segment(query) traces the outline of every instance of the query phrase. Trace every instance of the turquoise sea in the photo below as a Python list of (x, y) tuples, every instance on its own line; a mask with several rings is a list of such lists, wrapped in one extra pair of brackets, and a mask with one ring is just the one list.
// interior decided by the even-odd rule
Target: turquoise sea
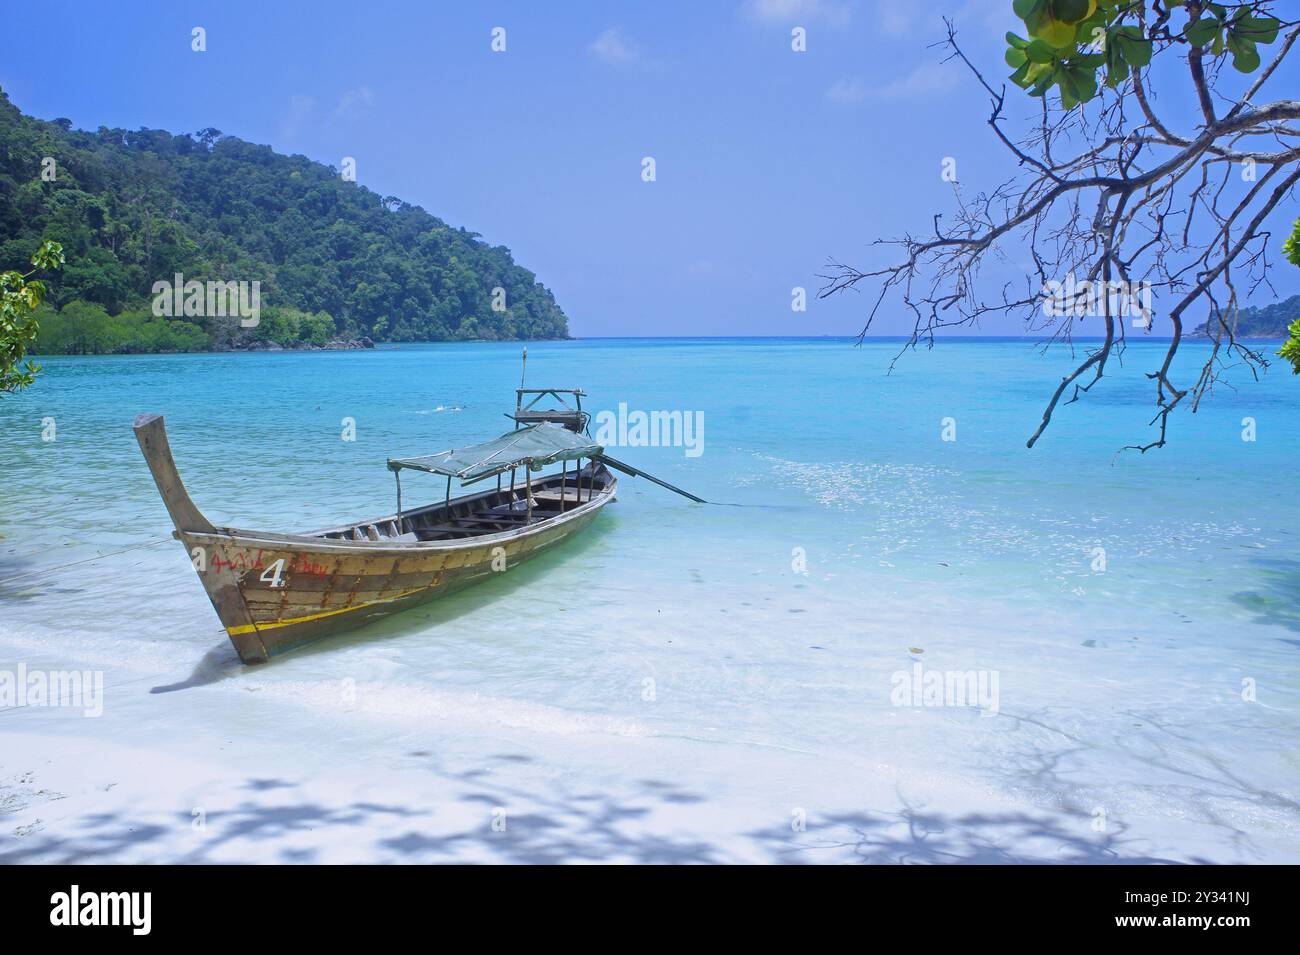
[[(642, 480), (622, 478), (618, 499), (582, 538), (482, 586), (254, 669), (238, 665), (168, 520), (130, 431), (135, 413), (163, 412), (179, 468), (197, 505), (217, 524), (294, 532), (391, 511), (394, 485), (384, 459), (462, 446), (506, 430), (520, 373), (520, 345), (479, 343), (378, 348), (374, 351), (46, 358), (37, 385), (0, 403), (0, 668), (103, 670), (103, 717), (32, 705), (0, 712), (0, 856), (11, 861), (567, 859), (845, 861), (1298, 861), (1300, 853), (1300, 504), (1288, 483), (1300, 464), (1300, 382), (1276, 363), (1258, 383), (1240, 367), (1199, 408), (1171, 419), (1169, 446), (1143, 454), (1118, 449), (1153, 439), (1150, 371), (1164, 343), (1137, 340), (1093, 394), (1063, 408), (1033, 451), (1024, 446), (1071, 357), (1061, 348), (1042, 356), (1029, 340), (950, 340), (892, 361), (901, 340), (621, 339), (529, 344), (527, 385), (585, 388), (587, 408), (702, 413), (704, 450), (629, 446), (610, 453), (716, 503), (698, 506)], [(899, 700), (929, 674), (975, 674), (996, 697), (989, 706)], [(442, 498), (441, 480), (404, 480), (406, 499)], [(1202, 346), (1189, 345), (1175, 377), (1189, 382)], [(511, 827), (492, 829), (492, 812), (505, 807)], [(212, 822), (201, 832), (190, 825), (197, 805)]]

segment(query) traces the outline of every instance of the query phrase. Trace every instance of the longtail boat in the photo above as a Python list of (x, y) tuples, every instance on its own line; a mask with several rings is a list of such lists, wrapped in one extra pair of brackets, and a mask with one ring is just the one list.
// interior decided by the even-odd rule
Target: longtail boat
[[(419, 457), (388, 460), (397, 482), (396, 512), (306, 533), (288, 534), (214, 526), (194, 505), (176, 469), (161, 415), (139, 414), (133, 428), (161, 497), (222, 624), (242, 661), (255, 664), (323, 637), (440, 597), (510, 568), (584, 530), (615, 497), (617, 482), (610, 468), (645, 477), (682, 494), (686, 493), (609, 457), (587, 434), (580, 389), (518, 389), (514, 430), (481, 444)], [(447, 477), (444, 500), (409, 509), (402, 508), (400, 472), (406, 468)], [(451, 498), (452, 479), (465, 485), (496, 478), (495, 488)], [(538, 411), (537, 400), (546, 394), (560, 397), (562, 409)], [(534, 472), (560, 462), (561, 472), (534, 478)], [(568, 407), (561, 395), (575, 396), (579, 408)]]

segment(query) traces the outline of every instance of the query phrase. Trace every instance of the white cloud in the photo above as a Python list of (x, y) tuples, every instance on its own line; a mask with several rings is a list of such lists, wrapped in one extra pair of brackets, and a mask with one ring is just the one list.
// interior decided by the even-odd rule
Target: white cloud
[(826, 91), (826, 97), (834, 102), (848, 105), (860, 102), (868, 97), (871, 90), (867, 82), (859, 77), (845, 77), (834, 82)]
[[(919, 18), (915, 7), (898, 3), (893, 0), (876, 0), (876, 7), (872, 22), (888, 35), (898, 36), (911, 31), (913, 25)], [(988, 6), (1002, 8), (997, 4), (982, 0)]]
[(331, 112), (327, 107), (318, 111), (316, 98), (305, 94), (294, 94), (290, 96), (287, 110), (280, 117), (280, 140), (287, 144), (295, 141), (302, 130), (312, 122), (353, 119), (365, 114), (375, 102), (375, 96), (368, 86), (363, 85), (343, 92)]
[(904, 76), (891, 81), (880, 88), (877, 94), (881, 97), (890, 99), (929, 95), (948, 91), (957, 86), (958, 72), (954, 64), (923, 63)]
[(746, 0), (744, 7), (746, 13), (755, 20), (771, 23), (788, 23), (809, 22), (818, 20), (839, 25), (846, 24), (850, 17), (850, 5), (842, 0)]
[(921, 64), (904, 76), (882, 84), (873, 84), (860, 77), (853, 76), (840, 78), (826, 90), (828, 100), (845, 105), (852, 105), (868, 99), (902, 99), (923, 97), (948, 92), (958, 85), (958, 71), (950, 64)]
[(587, 47), (596, 57), (604, 62), (614, 64), (631, 62), (637, 58), (638, 53), (635, 47), (625, 36), (621, 28), (613, 27), (604, 31)]
[(374, 95), (368, 87), (364, 85), (355, 89), (345, 91), (342, 95), (334, 112), (336, 118), (353, 118), (367, 111), (374, 101)]

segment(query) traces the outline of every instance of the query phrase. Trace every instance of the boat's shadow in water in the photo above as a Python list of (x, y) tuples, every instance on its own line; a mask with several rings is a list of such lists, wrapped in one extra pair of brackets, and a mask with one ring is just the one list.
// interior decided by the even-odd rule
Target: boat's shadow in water
[[(1285, 628), (1300, 634), (1300, 560), (1277, 558), (1259, 558), (1251, 562), (1262, 569), (1255, 581), (1257, 586), (1254, 590), (1235, 593), (1231, 599), (1236, 605), (1253, 614), (1257, 623)], [(1300, 640), (1282, 638), (1284, 642), (1300, 648)]]
[[(289, 654), (288, 658), (301, 659), (368, 643), (412, 636), (449, 623), (496, 601), (508, 599), (513, 592), (535, 584), (563, 563), (576, 560), (603, 546), (605, 538), (618, 524), (615, 516), (585, 530), (583, 534), (550, 551), (537, 555), (509, 572), (496, 575), (464, 590), (388, 617), (378, 618), (351, 631), (322, 638)], [(167, 693), (209, 685), (255, 669), (275, 665), (276, 660), (252, 665), (242, 664), (230, 642), (224, 640), (208, 651), (184, 681), (152, 687), (151, 694)]]
[(72, 586), (58, 586), (52, 583), (51, 573), (59, 568), (41, 569), (38, 562), (23, 554), (0, 554), (0, 602), (18, 603), (31, 601), (53, 594), (65, 594), (78, 593), (84, 588)]

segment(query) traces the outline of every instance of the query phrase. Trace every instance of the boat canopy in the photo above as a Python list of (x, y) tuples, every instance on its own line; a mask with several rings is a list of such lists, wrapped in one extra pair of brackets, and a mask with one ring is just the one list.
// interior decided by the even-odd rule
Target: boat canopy
[(527, 466), (537, 469), (557, 461), (598, 457), (603, 451), (603, 447), (592, 442), (589, 436), (573, 432), (557, 424), (545, 422), (508, 432), (490, 441), (468, 447), (413, 458), (391, 459), (387, 462), (389, 470), (411, 469), (454, 477), (467, 484), (522, 466)]

